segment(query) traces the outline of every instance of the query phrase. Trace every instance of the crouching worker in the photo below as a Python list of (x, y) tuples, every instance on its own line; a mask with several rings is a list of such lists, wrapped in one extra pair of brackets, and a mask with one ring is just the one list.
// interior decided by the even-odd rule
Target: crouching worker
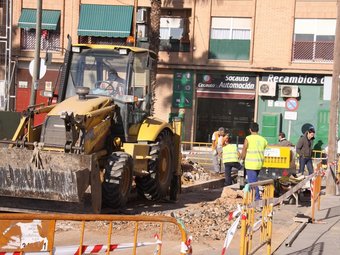
[(231, 144), (231, 136), (230, 134), (226, 134), (224, 141), (222, 152), (222, 157), (225, 168), (225, 181), (224, 185), (227, 186), (232, 185), (232, 178), (231, 174), (232, 172), (232, 168), (236, 168), (238, 170), (242, 169), (242, 165), (239, 162), (240, 153), (239, 152), (237, 148), (236, 144)]

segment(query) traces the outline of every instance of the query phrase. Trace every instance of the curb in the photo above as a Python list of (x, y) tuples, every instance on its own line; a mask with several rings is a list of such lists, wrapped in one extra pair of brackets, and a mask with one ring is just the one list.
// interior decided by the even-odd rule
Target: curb
[(203, 189), (215, 189), (224, 187), (224, 177), (220, 177), (220, 178), (196, 184), (190, 185), (182, 185), (181, 189), (181, 193), (187, 193), (196, 191), (200, 191)]

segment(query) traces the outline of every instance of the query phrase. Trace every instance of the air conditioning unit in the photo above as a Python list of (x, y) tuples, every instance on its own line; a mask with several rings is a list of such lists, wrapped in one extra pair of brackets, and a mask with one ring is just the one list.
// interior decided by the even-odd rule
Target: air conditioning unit
[(276, 82), (272, 82), (260, 81), (259, 83), (258, 90), (258, 94), (261, 96), (276, 96)]
[(298, 86), (294, 85), (280, 85), (280, 96), (283, 97), (299, 97)]
[(147, 21), (147, 9), (143, 8), (140, 9), (139, 8), (137, 12), (136, 23), (146, 23)]

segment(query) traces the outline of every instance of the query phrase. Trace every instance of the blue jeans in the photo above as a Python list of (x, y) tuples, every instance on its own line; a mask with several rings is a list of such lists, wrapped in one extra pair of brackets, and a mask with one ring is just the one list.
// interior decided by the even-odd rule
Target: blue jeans
[[(260, 172), (260, 170), (251, 170), (247, 169), (246, 172), (246, 173), (248, 177), (248, 183), (253, 183), (258, 181), (258, 176)], [(257, 186), (255, 189), (255, 200), (260, 200), (259, 188)]]
[(309, 175), (313, 173), (314, 172), (313, 167), (312, 159), (310, 158), (300, 157), (299, 160), (299, 173), (303, 174), (305, 169), (305, 167), (306, 165), (309, 173)]
[(229, 163), (224, 163), (225, 169), (225, 181), (224, 185), (227, 186), (232, 185), (232, 178), (231, 176), (232, 168), (236, 168), (238, 170), (242, 169), (242, 165), (238, 162), (227, 162)]

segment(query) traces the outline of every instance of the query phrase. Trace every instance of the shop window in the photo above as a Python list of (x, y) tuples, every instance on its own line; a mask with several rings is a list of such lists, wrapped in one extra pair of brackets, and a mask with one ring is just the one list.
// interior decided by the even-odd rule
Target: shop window
[(254, 100), (229, 100), (213, 98), (197, 98), (197, 113), (196, 136), (195, 142), (211, 142), (211, 137), (214, 131), (215, 131), (220, 127), (225, 127), (231, 132), (233, 137), (232, 143), (243, 143), (248, 131), (250, 123), (253, 122), (254, 110)]
[(209, 58), (212, 59), (235, 60), (248, 60), (250, 53), (251, 31), (251, 18), (212, 17), (211, 26), (210, 41), (209, 52)]
[[(40, 47), (43, 51), (48, 49), (54, 51), (60, 51), (60, 33), (59, 31), (47, 30), (41, 30), (41, 40)], [(36, 37), (36, 30), (34, 29), (21, 29), (21, 49), (29, 50), (33, 50), (35, 49)]]
[(293, 47), (292, 60), (295, 62), (332, 62), (333, 60), (334, 49), (335, 33), (335, 29), (336, 19), (295, 19), (295, 31), (294, 36)]
[(162, 16), (160, 20), (160, 51), (179, 52), (190, 52), (189, 26), (189, 22), (188, 18), (190, 15), (188, 10), (163, 10)]

